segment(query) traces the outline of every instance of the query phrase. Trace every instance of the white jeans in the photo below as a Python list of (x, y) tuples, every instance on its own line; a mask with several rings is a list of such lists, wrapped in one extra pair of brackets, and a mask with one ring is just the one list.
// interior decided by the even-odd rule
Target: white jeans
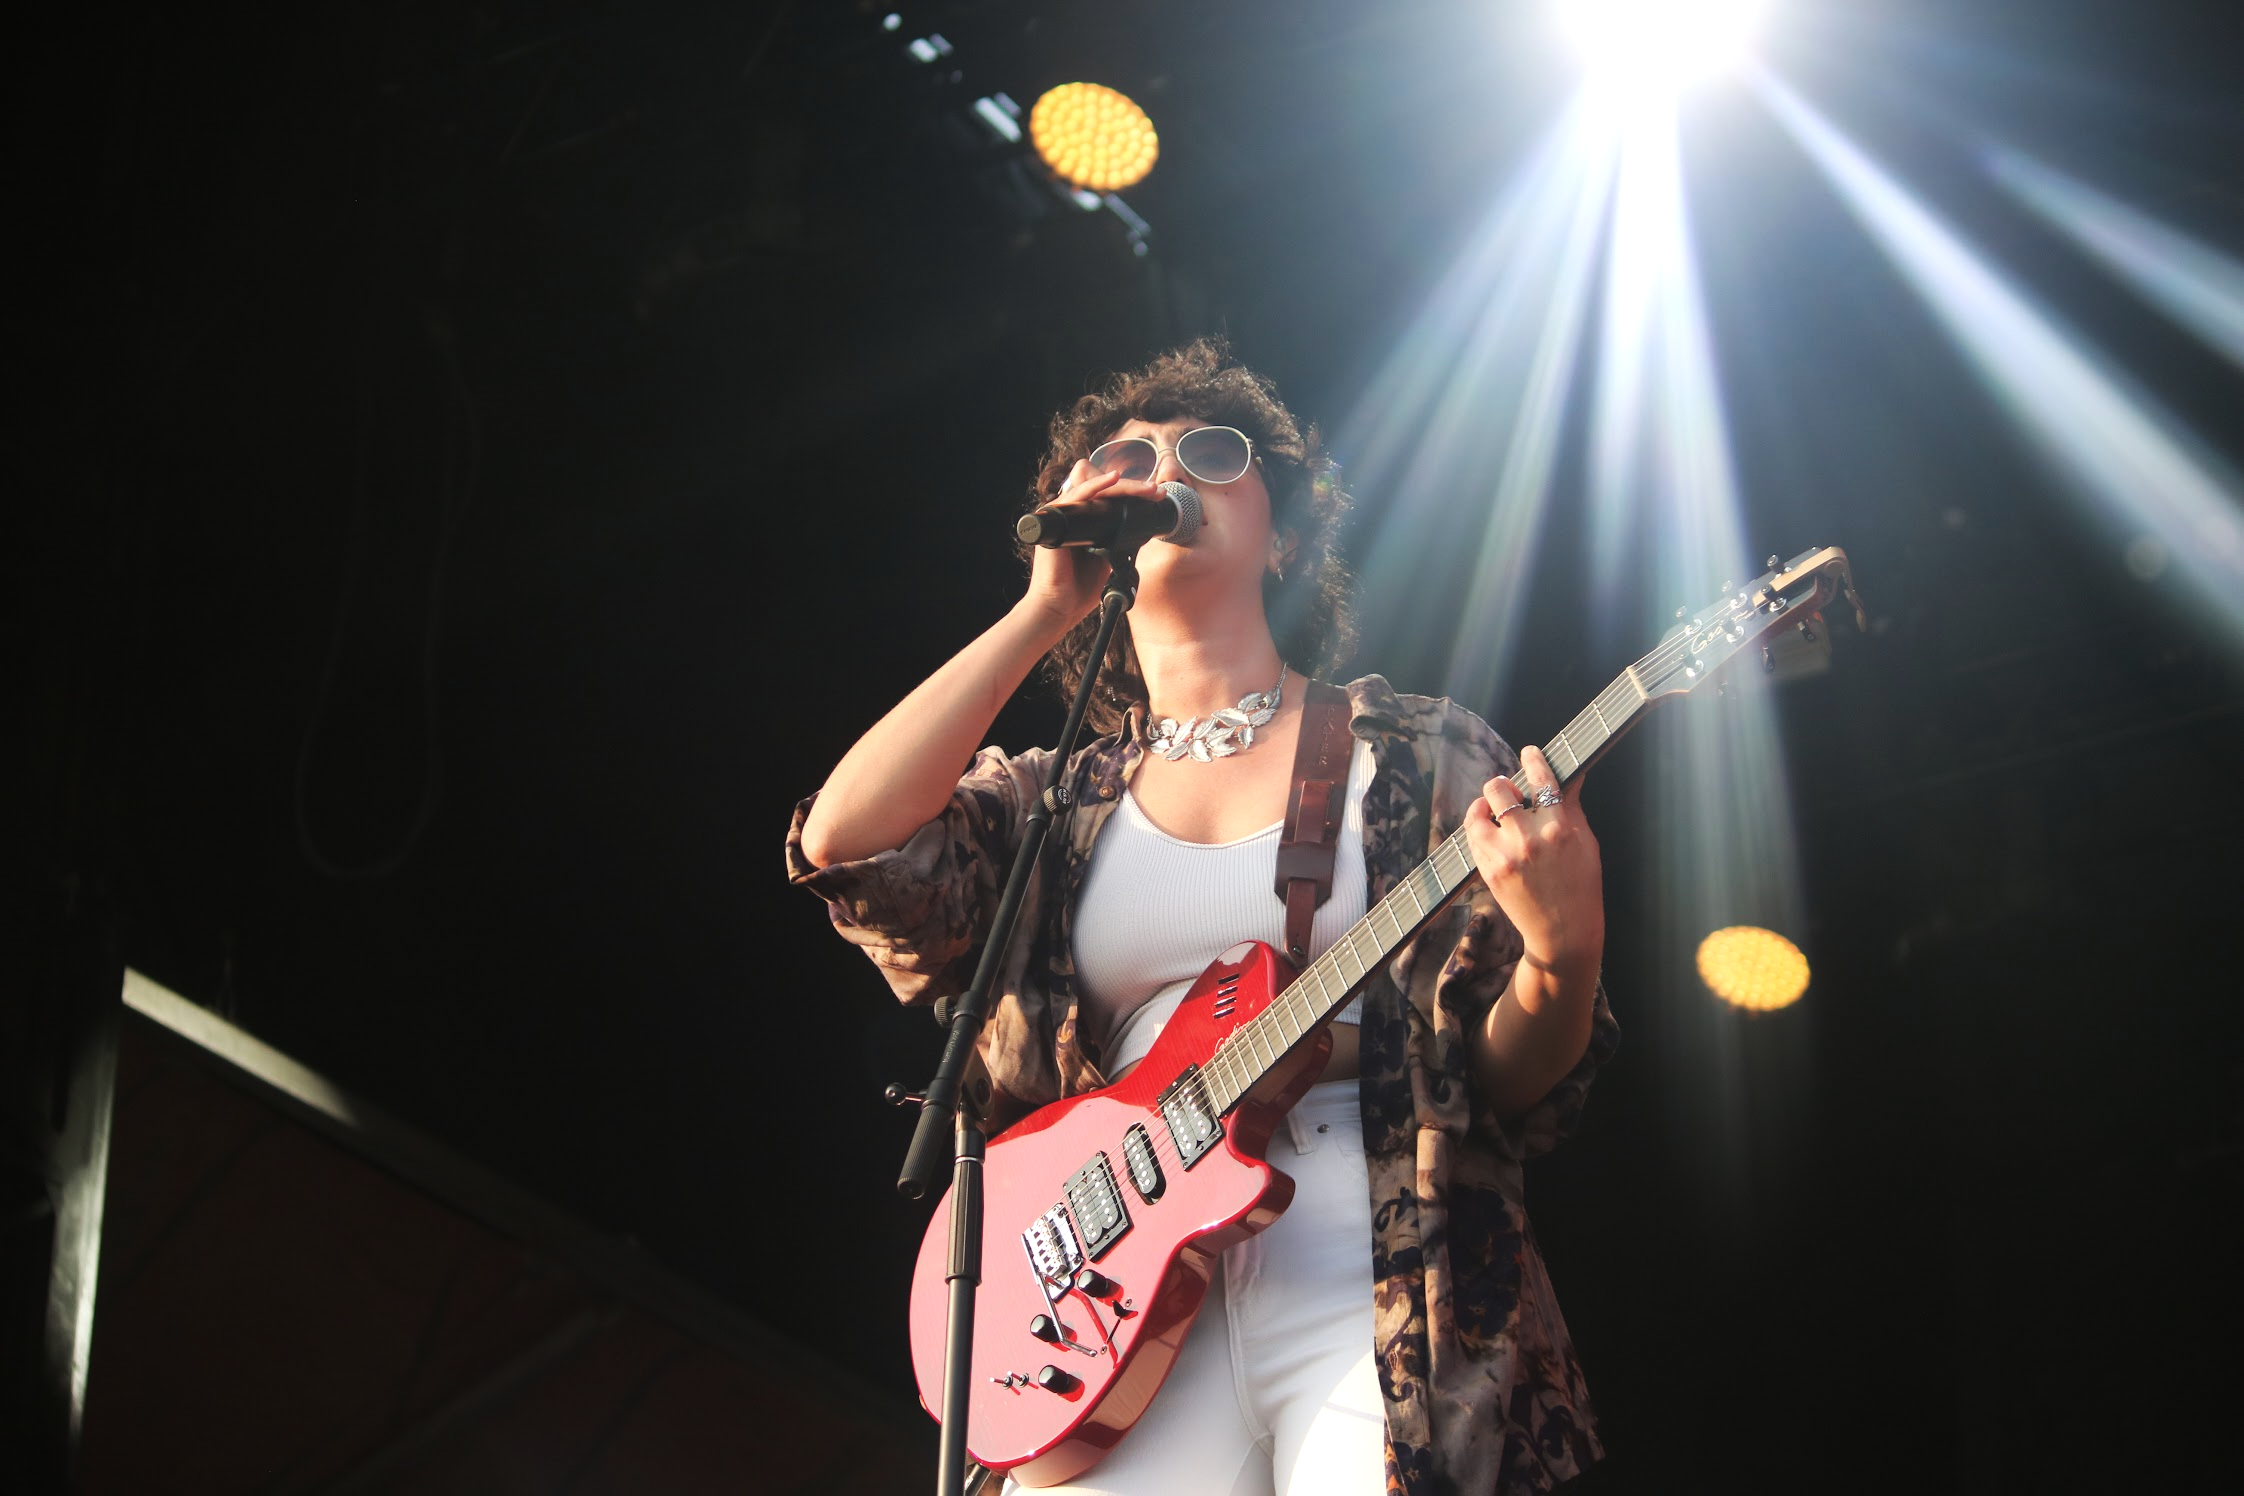
[(1198, 1318), (1154, 1404), (1112, 1453), (1070, 1484), (1044, 1489), (1073, 1496), (1380, 1496), (1384, 1491), (1384, 1412), (1373, 1355), (1370, 1211), (1356, 1079), (1315, 1085), (1273, 1136), (1269, 1158), (1298, 1185), (1292, 1204), (1272, 1227), (1226, 1253)]

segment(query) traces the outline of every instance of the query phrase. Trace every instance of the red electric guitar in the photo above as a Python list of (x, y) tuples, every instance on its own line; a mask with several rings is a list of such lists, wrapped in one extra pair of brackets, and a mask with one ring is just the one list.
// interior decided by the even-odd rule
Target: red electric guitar
[[(988, 1143), (979, 1284), (966, 1445), (976, 1461), (1032, 1487), (1060, 1483), (1097, 1463), (1147, 1409), (1173, 1364), (1223, 1250), (1270, 1225), (1292, 1200), (1293, 1181), (1262, 1158), (1274, 1126), (1322, 1072), (1331, 1044), (1326, 1021), (1477, 874), (1463, 830), (1456, 832), (1297, 977), (1277, 950), (1250, 940), (1225, 951), (1197, 981), (1149, 1053), (1121, 1082), (1045, 1106)], [(1822, 609), (1842, 595), (1864, 622), (1844, 552), (1828, 548), (1807, 552), (1695, 614), (1614, 681), (1544, 749), (1562, 783), (1573, 779), (1659, 699), (1694, 691), (1736, 656), (1757, 645), (1771, 674), (1798, 674), (1823, 664)], [(912, 1286), (909, 1328), (922, 1402), (932, 1411), (942, 1403), (950, 1206), (947, 1194), (926, 1231)]]

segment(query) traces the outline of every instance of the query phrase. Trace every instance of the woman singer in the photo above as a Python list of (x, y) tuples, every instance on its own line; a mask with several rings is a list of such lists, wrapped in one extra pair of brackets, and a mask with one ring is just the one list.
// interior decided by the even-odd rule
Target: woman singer
[[(1297, 1181), (1294, 1202), (1270, 1228), (1228, 1251), (1162, 1393), (1112, 1454), (1059, 1490), (1127, 1496), (1349, 1496), (1541, 1492), (1600, 1456), (1584, 1381), (1522, 1205), (1522, 1164), (1567, 1133), (1618, 1035), (1598, 981), (1604, 934), (1598, 847), (1577, 801), (1534, 746), (1517, 755), (1473, 714), (1449, 701), (1397, 694), (1376, 674), (1347, 685), (1348, 770), (1329, 893), (1309, 925), (1312, 959), (1462, 823), (1480, 877), (1335, 1018), (1329, 1064), (1271, 1141), (1269, 1160)], [(1308, 684), (1347, 644), (1346, 579), (1332, 547), (1348, 501), (1317, 439), (1220, 343), (1201, 340), (1117, 377), (1054, 418), (1034, 501), (1064, 506), (1152, 499), (1172, 479), (1202, 495), (1205, 522), (1188, 546), (1151, 541), (1139, 552), (1140, 591), (1115, 638), (1088, 722), (1103, 735), (1077, 750), (1066, 771), (1074, 808), (1057, 821), (981, 1039), (992, 1130), (1033, 1107), (1117, 1080), (1147, 1051), (1195, 977), (1226, 947), (1253, 938), (1283, 949), (1287, 910), (1272, 884)], [(1050, 754), (978, 747), (1001, 707), (1041, 660), (1068, 693), (1087, 667), (1106, 565), (1074, 549), (1034, 549), (1026, 594), (863, 735), (795, 816), (786, 847), (790, 878), (825, 899), (835, 928), (866, 950), (903, 1002), (934, 1005), (964, 990)]]

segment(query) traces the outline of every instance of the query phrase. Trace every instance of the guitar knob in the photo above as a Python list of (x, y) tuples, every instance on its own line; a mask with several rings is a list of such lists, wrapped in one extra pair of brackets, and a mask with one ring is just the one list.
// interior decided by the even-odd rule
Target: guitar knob
[(1080, 1379), (1056, 1366), (1046, 1365), (1036, 1375), (1035, 1380), (1040, 1387), (1051, 1392), (1063, 1394), (1073, 1391), (1081, 1385)]
[(1062, 1339), (1062, 1331), (1053, 1318), (1045, 1314), (1039, 1314), (1032, 1317), (1029, 1323), (1029, 1331), (1034, 1337), (1049, 1343), (1059, 1343)]
[(1078, 1272), (1074, 1281), (1074, 1288), (1091, 1297), (1102, 1299), (1113, 1297), (1119, 1290), (1115, 1283), (1096, 1270), (1086, 1267)]

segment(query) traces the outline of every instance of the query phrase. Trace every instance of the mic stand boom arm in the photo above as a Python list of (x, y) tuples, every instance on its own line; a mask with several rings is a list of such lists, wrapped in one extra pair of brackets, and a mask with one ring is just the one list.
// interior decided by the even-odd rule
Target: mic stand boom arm
[(1073, 700), (1039, 800), (1031, 806), (972, 981), (954, 1008), (944, 1052), (927, 1090), (897, 1188), (909, 1198), (923, 1198), (939, 1169), (945, 1131), (952, 1132), (951, 1225), (947, 1277), (949, 1292), (936, 1496), (962, 1496), (968, 1459), (966, 1429), (976, 1293), (980, 1277), (983, 1134), (972, 1106), (962, 1098), (962, 1079), (984, 1025), (990, 994), (1012, 943), (1019, 912), (1056, 812), (1070, 808), (1065, 773), (1113, 635), (1139, 584), (1134, 562), (1139, 541), (1092, 549), (1113, 568), (1100, 602), (1100, 620), (1093, 650)]

